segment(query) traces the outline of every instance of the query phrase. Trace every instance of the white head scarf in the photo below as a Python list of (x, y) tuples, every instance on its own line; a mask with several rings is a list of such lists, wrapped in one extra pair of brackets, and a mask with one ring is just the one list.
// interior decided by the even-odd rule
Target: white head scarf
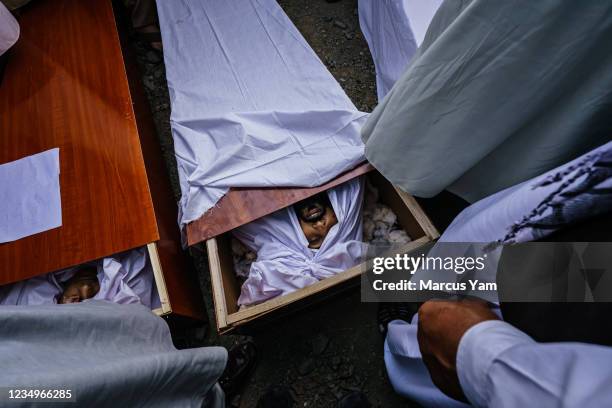
[(293, 207), (286, 208), (236, 229), (233, 234), (250, 249), (257, 252), (257, 260), (252, 263), (249, 276), (243, 285), (237, 305), (249, 305), (292, 292), (343, 271), (359, 263), (364, 253), (365, 246), (362, 242), (362, 224), (361, 213), (363, 198), (363, 179), (355, 179), (328, 191), (328, 195), (338, 221), (329, 231), (320, 248), (316, 250), (308, 248), (308, 243)]

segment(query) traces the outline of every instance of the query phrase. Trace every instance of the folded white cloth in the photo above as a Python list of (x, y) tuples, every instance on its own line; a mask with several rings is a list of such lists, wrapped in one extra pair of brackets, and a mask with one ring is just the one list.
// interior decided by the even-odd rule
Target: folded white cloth
[(249, 305), (262, 302), (270, 298), (290, 293), (298, 289), (306, 287), (358, 264), (365, 253), (365, 246), (362, 242), (362, 222), (361, 213), (363, 198), (363, 179), (359, 178), (348, 182), (328, 191), (328, 195), (338, 221), (330, 230), (318, 250), (310, 249), (293, 207), (286, 208), (236, 229), (234, 235), (257, 254), (257, 260), (252, 263), (249, 276), (243, 285), (237, 305)]

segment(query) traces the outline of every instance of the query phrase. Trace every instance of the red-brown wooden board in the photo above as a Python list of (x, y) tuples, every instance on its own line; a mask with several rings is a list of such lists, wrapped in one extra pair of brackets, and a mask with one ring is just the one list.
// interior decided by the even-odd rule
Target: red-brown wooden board
[(329, 182), (315, 188), (240, 188), (232, 189), (212, 208), (201, 217), (187, 225), (187, 239), (190, 246), (206, 240), (291, 205), (297, 202), (343, 183), (368, 172), (374, 169), (369, 163), (363, 163), (354, 169), (344, 173)]
[(124, 66), (110, 0), (35, 0), (23, 9), (20, 18), (21, 38), (11, 51), (0, 89), (0, 164), (56, 147), (60, 149), (60, 179), (63, 225), (59, 228), (0, 245), (0, 285), (82, 263), (156, 241), (159, 237)]

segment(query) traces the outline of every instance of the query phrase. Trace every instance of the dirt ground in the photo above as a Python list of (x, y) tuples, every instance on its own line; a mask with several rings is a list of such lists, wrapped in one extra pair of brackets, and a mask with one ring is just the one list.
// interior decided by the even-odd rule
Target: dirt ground
[[(297, 407), (335, 407), (339, 398), (353, 390), (363, 390), (375, 407), (403, 407), (416, 406), (395, 394), (387, 378), (383, 358), (383, 341), (376, 328), (376, 304), (360, 303), (359, 288), (355, 287), (337, 296), (269, 324), (253, 333), (259, 352), (259, 362), (249, 382), (239, 397), (232, 401), (232, 405), (246, 408), (255, 406), (258, 398), (269, 385), (286, 385), (291, 387), (295, 395)], [(369, 113), (376, 104), (376, 96), (374, 68), (367, 45), (359, 28), (356, 0), (341, 0), (335, 3), (328, 3), (324, 0), (279, 0), (280, 4), (358, 108)], [(143, 81), (151, 107), (176, 198), (180, 196), (176, 166), (169, 123), (170, 109), (163, 61), (159, 55), (133, 40), (143, 73)], [(216, 336), (213, 322), (205, 337), (201, 331), (184, 336), (177, 336), (177, 342), (183, 346), (210, 345), (231, 345), (238, 336)], [(214, 322), (207, 261), (202, 247), (189, 249), (200, 278), (210, 320)]]

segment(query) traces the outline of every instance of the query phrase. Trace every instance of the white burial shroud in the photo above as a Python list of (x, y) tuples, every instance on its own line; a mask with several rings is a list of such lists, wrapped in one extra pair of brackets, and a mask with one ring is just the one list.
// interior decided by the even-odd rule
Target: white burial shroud
[[(160, 307), (160, 300), (156, 289), (152, 267), (149, 260), (146, 246), (104, 258), (104, 259), (91, 264), (97, 268), (97, 277), (100, 284), (100, 291), (91, 299), (96, 300), (104, 300), (119, 304), (140, 303), (152, 309)], [(57, 298), (63, 291), (62, 284), (73, 276), (77, 268), (70, 268), (64, 270), (50, 273), (0, 287), (0, 305), (6, 306), (13, 305), (36, 305), (57, 303)]]
[(362, 241), (362, 230), (363, 178), (358, 178), (343, 184), (327, 192), (338, 221), (330, 230), (318, 250), (310, 249), (293, 207), (289, 207), (238, 228), (234, 232), (235, 236), (253, 251), (257, 252), (257, 260), (252, 263), (249, 275), (242, 287), (238, 305), (249, 305), (261, 302), (274, 297), (284, 295), (305, 287), (350, 268), (359, 263), (365, 253), (365, 245)]
[(277, 3), (273, 0), (184, 0), (179, 2), (157, 1), (163, 41), (166, 72), (171, 102), (171, 125), (182, 193), (180, 222), (182, 226), (200, 217), (209, 209), (232, 187), (318, 186), (364, 161), (364, 148), (359, 132), (367, 115), (358, 111), (339, 85)]

